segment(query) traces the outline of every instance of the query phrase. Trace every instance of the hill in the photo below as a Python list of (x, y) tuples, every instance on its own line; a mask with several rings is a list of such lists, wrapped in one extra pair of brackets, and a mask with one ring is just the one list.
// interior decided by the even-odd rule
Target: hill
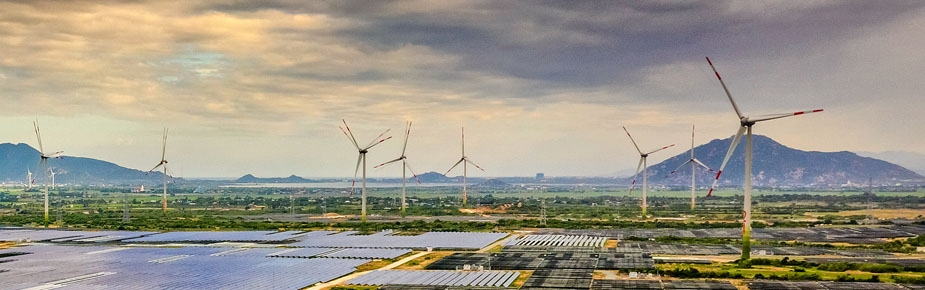
[[(860, 156), (851, 152), (829, 152), (803, 151), (787, 147), (765, 136), (754, 135), (753, 180), (754, 186), (795, 186), (828, 187), (851, 183), (858, 184), (867, 184), (869, 177), (876, 184), (894, 184), (906, 181), (922, 181), (925, 177), (903, 167), (882, 160)], [(690, 166), (685, 166), (666, 179), (665, 175), (689, 159), (689, 150), (649, 167), (649, 182), (673, 185), (690, 185)], [(731, 137), (723, 140), (716, 139), (695, 148), (695, 157), (715, 170), (720, 166), (731, 141)], [(734, 186), (744, 183), (744, 158), (745, 144), (744, 139), (736, 149), (725, 169), (720, 180), (721, 185)], [(701, 185), (711, 184), (716, 173), (705, 170), (697, 170), (697, 182)]]
[[(148, 173), (143, 171), (123, 167), (110, 162), (89, 158), (65, 156), (59, 159), (48, 159), (48, 165), (55, 173), (55, 184), (160, 184), (163, 180), (163, 173), (159, 172)], [(0, 148), (0, 181), (8, 183), (26, 183), (27, 170), (31, 170), (36, 184), (44, 184), (47, 175), (39, 167), (40, 152), (27, 144), (20, 144), (2, 143)]]
[(306, 183), (319, 182), (321, 181), (307, 179), (294, 175), (290, 175), (289, 177), (281, 178), (283, 177), (265, 178), (258, 178), (251, 174), (247, 174), (239, 178), (234, 181), (236, 183)]

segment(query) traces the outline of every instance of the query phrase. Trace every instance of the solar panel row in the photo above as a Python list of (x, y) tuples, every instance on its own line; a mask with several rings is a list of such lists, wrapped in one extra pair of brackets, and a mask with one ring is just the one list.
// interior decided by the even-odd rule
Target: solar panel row
[(454, 286), (497, 287), (508, 287), (518, 277), (520, 273), (515, 271), (422, 271), (400, 270), (377, 270), (356, 278), (347, 281), (346, 284), (351, 285), (431, 285)]
[(749, 289), (756, 290), (775, 290), (779, 289), (796, 290), (907, 290), (913, 288), (906, 285), (887, 283), (857, 282), (831, 282), (827, 281), (797, 282), (781, 281), (755, 280), (748, 283)]
[(284, 232), (270, 231), (243, 231), (239, 232), (169, 232), (125, 240), (123, 241), (132, 243), (139, 242), (209, 242), (232, 241), (255, 242), (269, 242), (274, 241), (276, 242), (295, 239), (299, 237), (301, 232), (291, 231)]
[(506, 233), (447, 232), (429, 232), (414, 236), (405, 236), (393, 235), (388, 231), (370, 235), (358, 235), (354, 232), (344, 232), (336, 234), (303, 236), (301, 241), (289, 245), (295, 247), (338, 247), (361, 248), (404, 248), (423, 249), (427, 248), (444, 249), (479, 249), (507, 236)]
[(40, 241), (59, 242), (107, 242), (140, 237), (148, 235), (155, 234), (154, 232), (111, 231), (81, 231), (59, 230), (29, 229), (0, 229), (0, 241), (12, 241), (16, 242), (21, 241), (42, 242)]
[(577, 247), (603, 247), (607, 239), (606, 237), (585, 236), (567, 235), (526, 235), (516, 241), (515, 245), (524, 246), (554, 246)]

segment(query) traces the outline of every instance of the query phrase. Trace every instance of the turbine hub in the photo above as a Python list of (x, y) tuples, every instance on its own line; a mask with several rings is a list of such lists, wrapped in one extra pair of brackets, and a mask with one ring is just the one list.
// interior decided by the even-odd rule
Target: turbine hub
[(740, 120), (740, 125), (744, 127), (749, 127), (755, 124), (757, 122), (751, 121), (747, 118), (749, 117), (742, 117)]

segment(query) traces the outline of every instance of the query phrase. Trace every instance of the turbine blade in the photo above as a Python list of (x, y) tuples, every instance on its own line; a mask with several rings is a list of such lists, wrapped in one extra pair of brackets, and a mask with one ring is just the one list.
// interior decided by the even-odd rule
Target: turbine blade
[(166, 150), (166, 146), (168, 135), (168, 128), (165, 128), (164, 131), (163, 141), (162, 156), (162, 160), (165, 160)]
[(634, 177), (632, 181), (631, 186), (629, 190), (629, 194), (631, 194), (634, 187), (639, 173), (643, 163), (644, 158), (642, 157), (641, 156), (635, 172)]
[(162, 162), (160, 163), (159, 163), (154, 167), (150, 170), (149, 169), (149, 173), (152, 172), (160, 167), (164, 165), (164, 163)]
[(720, 75), (713, 65), (709, 58), (707, 57), (706, 59), (720, 82), (735, 111), (738, 117), (741, 119), (744, 117), (734, 100), (725, 84)]
[(704, 168), (712, 172), (713, 170), (713, 169), (707, 166), (703, 163), (697, 159), (695, 158), (690, 160), (694, 162)]
[(690, 152), (692, 160), (694, 157), (694, 139), (695, 127), (692, 123), (692, 129), (691, 148)]
[(356, 178), (361, 164), (363, 158), (364, 158), (363, 154), (359, 154), (355, 170), (355, 173), (352, 181), (351, 188), (351, 192), (352, 192), (355, 185)]
[(357, 143), (355, 138), (350, 130), (349, 126), (347, 124), (343, 118), (342, 121), (344, 125), (344, 127), (339, 127), (355, 146), (357, 150), (361, 150)]
[(633, 144), (637, 150), (640, 154), (643, 154), (641, 150), (640, 150), (638, 146), (628, 131), (625, 127), (624, 125), (623, 128), (627, 135), (631, 140)]
[(814, 109), (816, 110), (801, 111), (790, 113), (773, 114), (757, 116), (754, 118), (749, 118), (750, 121), (757, 122), (770, 120), (782, 118), (786, 117), (797, 116), (805, 114), (812, 113), (822, 112), (824, 109)]
[(652, 154), (656, 152), (661, 151), (668, 148), (675, 146), (675, 144), (670, 144), (672, 145), (665, 146), (658, 149), (656, 149), (647, 153), (644, 153), (647, 155)]
[(404, 143), (401, 156), (405, 156), (406, 148), (407, 148), (408, 140), (410, 136), (410, 133), (412, 122), (410, 121), (407, 122), (406, 130), (406, 134), (404, 139)]
[(470, 164), (474, 166), (480, 170), (484, 172), (485, 170), (478, 165), (473, 162), (467, 158), (464, 158), (465, 161)]
[(374, 141), (373, 143), (368, 146), (364, 148), (363, 149), (363, 150), (367, 150), (370, 149), (375, 146), (382, 143), (383, 142), (392, 138), (392, 136), (389, 136), (383, 139), (379, 139), (378, 141)]
[(406, 168), (412, 173), (414, 179), (415, 178), (419, 184), (421, 184), (421, 180), (419, 179), (414, 171), (411, 167), (410, 164), (409, 165), (406, 159), (404, 163), (403, 163)]
[(675, 173), (678, 170), (689, 163), (693, 161), (693, 159), (689, 159), (689, 160), (683, 163), (669, 173), (665, 175), (666, 178), (671, 175)]
[(374, 166), (374, 168), (378, 168), (383, 166), (386, 165), (402, 160), (403, 158), (400, 157), (393, 160), (385, 162), (381, 164)]
[[(391, 130), (390, 129), (386, 129), (385, 131), (380, 134), (375, 138), (365, 147), (364, 146), (364, 150), (369, 149), (374, 146), (386, 140), (391, 138), (391, 136), (388, 137), (384, 139), (379, 139), (381, 138), (387, 133)], [(378, 143), (377, 141), (378, 139)]]
[(462, 132), (461, 136), (462, 136), (461, 140), (462, 150), (462, 156), (465, 156), (465, 140), (464, 127), (461, 127), (461, 132)]
[(461, 163), (465, 161), (465, 158), (461, 158), (458, 162), (454, 164), (451, 168), (444, 173), (445, 176), (457, 166)]
[(719, 169), (716, 174), (715, 179), (708, 193), (707, 197), (711, 197), (713, 191), (720, 177), (723, 170), (730, 158), (736, 147), (741, 140), (741, 138), (745, 131), (747, 127), (741, 126), (738, 130), (730, 145), (730, 146)]
[(34, 123), (34, 127), (37, 138), (39, 145), (40, 152), (43, 157), (45, 156), (44, 150), (40, 134), (40, 130), (36, 120), (32, 123)]

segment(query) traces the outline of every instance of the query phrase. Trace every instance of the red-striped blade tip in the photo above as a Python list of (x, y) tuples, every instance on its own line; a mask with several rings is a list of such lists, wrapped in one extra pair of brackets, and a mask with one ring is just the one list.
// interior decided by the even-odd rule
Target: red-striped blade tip
[(717, 180), (718, 180), (722, 172), (722, 170), (719, 170), (717, 173), (717, 174), (715, 178)]
[(709, 191), (707, 196), (705, 197), (711, 197), (712, 193), (714, 189), (712, 187)]
[(709, 57), (706, 57), (706, 59), (711, 66), (712, 66), (712, 62), (710, 61)]

